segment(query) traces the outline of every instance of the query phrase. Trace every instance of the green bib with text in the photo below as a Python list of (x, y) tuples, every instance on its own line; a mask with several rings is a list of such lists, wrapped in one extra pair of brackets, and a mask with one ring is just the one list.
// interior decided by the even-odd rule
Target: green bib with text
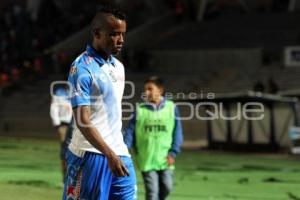
[(137, 109), (136, 122), (135, 131), (137, 155), (137, 160), (138, 166), (141, 171), (159, 170), (163, 170), (169, 168), (166, 158), (171, 147), (173, 139), (173, 134), (175, 123), (175, 111), (174, 113), (175, 106), (173, 102), (166, 100), (165, 104), (163, 108), (158, 110), (151, 110), (143, 104), (139, 105)]

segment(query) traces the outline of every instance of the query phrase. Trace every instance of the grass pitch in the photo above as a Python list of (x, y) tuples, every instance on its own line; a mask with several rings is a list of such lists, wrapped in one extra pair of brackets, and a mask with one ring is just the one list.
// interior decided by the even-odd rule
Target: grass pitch
[[(280, 200), (300, 200), (300, 160), (286, 155), (241, 154), (200, 151), (188, 152), (186, 151), (178, 156), (175, 174), (175, 185), (170, 200)], [(0, 200), (56, 200), (61, 199), (62, 188), (59, 155), (59, 142), (53, 141), (30, 139), (0, 138)], [(140, 176), (137, 172), (138, 178), (138, 195), (139, 199), (143, 199), (144, 191), (143, 184)]]

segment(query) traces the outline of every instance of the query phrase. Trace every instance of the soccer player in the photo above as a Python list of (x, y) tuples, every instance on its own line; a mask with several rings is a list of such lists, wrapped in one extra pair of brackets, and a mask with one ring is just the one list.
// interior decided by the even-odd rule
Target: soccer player
[(180, 151), (180, 147), (183, 141), (182, 128), (177, 108), (172, 101), (166, 99), (163, 95), (164, 89), (162, 80), (158, 77), (154, 76), (146, 80), (144, 86), (144, 93), (146, 98), (146, 102), (139, 105), (136, 110), (134, 116), (130, 122), (125, 132), (124, 140), (129, 149), (133, 147), (136, 153), (138, 167), (141, 171), (144, 182), (146, 194), (146, 200), (165, 200), (171, 191), (173, 183), (173, 172), (176, 156)]
[(74, 199), (97, 200), (112, 200), (116, 199), (125, 200), (131, 200), (136, 198), (136, 181), (134, 167), (128, 150), (123, 140), (121, 115), (122, 117), (121, 104), (125, 81), (123, 64), (113, 56), (120, 52), (123, 44), (126, 30), (126, 22), (124, 14), (115, 8), (110, 6), (105, 6), (98, 11), (91, 23), (92, 42), (86, 49), (73, 63), (70, 72), (68, 80), (72, 87), (71, 101), (73, 109), (73, 113), (76, 123), (74, 128), (73, 135), (67, 154), (67, 175), (63, 197), (64, 200)]
[(66, 147), (67, 141), (71, 134), (67, 134), (68, 130), (71, 125), (72, 115), (72, 109), (67, 87), (66, 87), (62, 85), (62, 86), (56, 88), (52, 97), (51, 103), (50, 106), (50, 114), (52, 121), (52, 123), (58, 133), (61, 145), (60, 151), (61, 165), (63, 177), (63, 181), (64, 180), (66, 171), (66, 159), (65, 161)]

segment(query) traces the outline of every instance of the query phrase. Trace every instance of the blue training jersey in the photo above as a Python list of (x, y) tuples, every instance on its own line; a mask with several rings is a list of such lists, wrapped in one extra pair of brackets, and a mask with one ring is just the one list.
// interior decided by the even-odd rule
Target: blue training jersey
[[(110, 57), (108, 61), (104, 60), (91, 46), (87, 46), (86, 51), (81, 54), (73, 63), (69, 74), (68, 81), (72, 87), (71, 88), (71, 103), (73, 108), (80, 106), (90, 106), (91, 114), (90, 121), (97, 130), (108, 146), (118, 155), (129, 156), (128, 150), (123, 140), (122, 130), (122, 115), (121, 104), (125, 82), (124, 68), (122, 63), (112, 56)], [(73, 136), (69, 148), (73, 153), (79, 150), (101, 153), (88, 142), (77, 127), (76, 125), (73, 131)]]

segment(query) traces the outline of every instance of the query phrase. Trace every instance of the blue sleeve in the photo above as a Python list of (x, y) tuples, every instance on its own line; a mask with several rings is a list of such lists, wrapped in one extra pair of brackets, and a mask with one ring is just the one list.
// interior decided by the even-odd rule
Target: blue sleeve
[(183, 141), (182, 124), (181, 124), (179, 112), (177, 107), (175, 107), (175, 124), (173, 132), (173, 139), (171, 149), (169, 151), (169, 155), (176, 157), (176, 156), (180, 151), (181, 146)]
[(130, 120), (128, 125), (124, 132), (124, 141), (128, 149), (131, 149), (134, 145), (135, 147), (135, 129), (136, 121), (135, 112), (134, 114), (131, 120)]
[(77, 107), (81, 105), (89, 105), (91, 104), (90, 100), (91, 96), (91, 91), (92, 79), (91, 75), (88, 70), (82, 67), (78, 67), (74, 65), (73, 65), (70, 71), (69, 78), (68, 76), (68, 81), (71, 87), (71, 103), (73, 108)]

